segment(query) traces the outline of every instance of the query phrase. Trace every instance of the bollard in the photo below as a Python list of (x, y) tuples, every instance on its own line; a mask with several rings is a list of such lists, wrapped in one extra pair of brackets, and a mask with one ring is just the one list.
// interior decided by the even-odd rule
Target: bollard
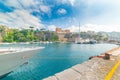
[(104, 59), (109, 60), (110, 60), (110, 54), (106, 53), (105, 53)]

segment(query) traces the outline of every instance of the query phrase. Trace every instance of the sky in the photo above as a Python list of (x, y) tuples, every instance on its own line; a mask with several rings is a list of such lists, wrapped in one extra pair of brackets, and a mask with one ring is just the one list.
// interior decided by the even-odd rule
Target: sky
[(51, 30), (55, 30), (56, 27), (59, 27), (65, 29), (69, 29), (73, 32), (77, 32), (79, 29), (79, 23), (80, 25), (80, 30), (83, 31), (96, 31), (96, 32), (100, 31), (111, 32), (113, 31), (120, 32), (120, 0), (0, 0), (0, 25), (4, 25), (8, 26), (12, 28), (29, 28), (30, 26), (34, 26), (35, 29), (46, 28), (44, 29)]

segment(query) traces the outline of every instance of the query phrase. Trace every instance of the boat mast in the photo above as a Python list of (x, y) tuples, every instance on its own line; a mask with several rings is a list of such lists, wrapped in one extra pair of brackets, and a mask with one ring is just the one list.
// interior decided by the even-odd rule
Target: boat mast
[(80, 38), (80, 21), (79, 23), (79, 40)]

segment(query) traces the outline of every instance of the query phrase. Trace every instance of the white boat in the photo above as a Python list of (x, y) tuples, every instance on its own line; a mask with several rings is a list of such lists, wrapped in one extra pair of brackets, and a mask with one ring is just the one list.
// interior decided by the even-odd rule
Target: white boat
[(75, 39), (75, 43), (78, 44), (82, 44), (83, 42), (81, 37), (80, 39), (80, 22), (79, 25), (79, 33), (78, 38)]
[(98, 42), (96, 40), (84, 39), (80, 38), (80, 22), (79, 25), (79, 34), (77, 39), (76, 37), (75, 43), (78, 44), (94, 44)]
[(44, 47), (37, 47), (35, 48), (14, 48), (0, 49), (0, 78), (4, 77), (11, 72), (21, 65), (22, 65), (27, 62), (29, 58), (30, 58), (43, 48)]

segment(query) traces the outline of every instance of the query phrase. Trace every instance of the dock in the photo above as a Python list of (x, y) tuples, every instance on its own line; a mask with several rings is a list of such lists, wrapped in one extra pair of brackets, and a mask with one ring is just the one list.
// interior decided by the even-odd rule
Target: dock
[(106, 59), (97, 57), (93, 58), (92, 59), (85, 62), (81, 64), (78, 64), (74, 66), (59, 73), (57, 73), (54, 75), (44, 79), (42, 80), (120, 80), (120, 47), (117, 47), (113, 49), (101, 54), (100, 56), (102, 56), (106, 54), (106, 53), (110, 55), (110, 59)]

